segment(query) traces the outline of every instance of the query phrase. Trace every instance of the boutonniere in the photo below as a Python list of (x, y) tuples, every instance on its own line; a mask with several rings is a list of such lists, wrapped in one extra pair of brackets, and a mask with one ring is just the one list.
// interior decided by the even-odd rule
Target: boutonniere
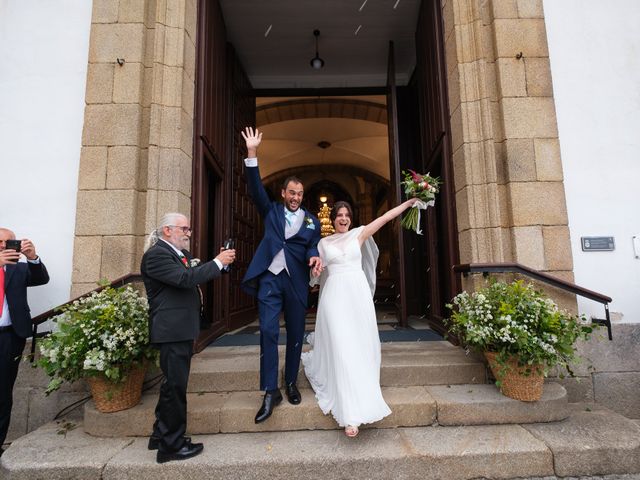
[(198, 266), (201, 262), (202, 261), (198, 258), (193, 258), (189, 261), (190, 267), (194, 267)]
[(307, 216), (304, 220), (305, 221), (307, 225), (306, 228), (314, 230), (315, 229), (315, 225), (313, 222), (312, 218)]

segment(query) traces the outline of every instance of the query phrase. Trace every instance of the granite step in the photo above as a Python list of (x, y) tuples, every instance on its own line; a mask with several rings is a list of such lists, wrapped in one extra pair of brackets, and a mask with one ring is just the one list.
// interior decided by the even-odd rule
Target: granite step
[[(389, 428), (427, 426), (437, 423), (441, 425), (481, 425), (548, 422), (562, 420), (568, 416), (567, 392), (562, 385), (552, 383), (545, 385), (543, 397), (539, 402), (525, 403), (504, 397), (494, 385), (482, 385), (383, 387), (383, 395), (393, 413), (380, 421), (362, 428)], [(260, 424), (254, 424), (254, 417), (262, 401), (262, 392), (244, 392), (188, 394), (188, 430), (190, 434), (206, 434), (274, 431), (325, 430), (340, 428), (330, 415), (324, 415), (318, 406), (312, 389), (301, 389), (302, 401), (300, 405), (291, 405), (286, 400), (274, 410), (272, 417)], [(84, 427), (87, 433), (98, 437), (149, 436), (154, 419), (154, 410), (157, 400), (157, 394), (143, 395), (141, 403), (132, 409), (107, 414), (98, 412), (92, 402), (85, 405), (84, 418)]]
[[(381, 386), (443, 385), (485, 383), (486, 379), (486, 369), (482, 359), (446, 342), (434, 341), (430, 342), (403, 342), (382, 344)], [(214, 392), (253, 391), (259, 387), (259, 347), (251, 346), (242, 347), (222, 347), (208, 348), (193, 358), (189, 382), (188, 391), (193, 393)], [(301, 368), (298, 383), (299, 388), (311, 388)], [(280, 366), (284, 365), (284, 347), (280, 347)], [(310, 347), (305, 345), (304, 351)]]
[(573, 405), (570, 417), (563, 421), (542, 424), (474, 426), (434, 426), (388, 429), (365, 429), (354, 439), (346, 438), (342, 431), (328, 430), (196, 435), (193, 441), (205, 443), (204, 453), (186, 461), (156, 464), (154, 451), (147, 450), (147, 438), (98, 438), (87, 434), (81, 424), (50, 423), (15, 441), (0, 459), (0, 478), (8, 480), (71, 479), (94, 480), (182, 480), (199, 478), (252, 479), (285, 479), (296, 478), (329, 480), (351, 478), (382, 479), (441, 479), (462, 480), (482, 478), (500, 479), (578, 477), (585, 478), (636, 478), (640, 470), (640, 425), (606, 409)]

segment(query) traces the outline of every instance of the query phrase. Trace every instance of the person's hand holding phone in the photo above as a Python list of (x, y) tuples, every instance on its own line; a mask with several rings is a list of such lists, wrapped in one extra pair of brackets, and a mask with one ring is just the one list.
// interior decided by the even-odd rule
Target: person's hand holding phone
[(25, 255), (28, 260), (33, 260), (37, 259), (37, 256), (34, 244), (28, 239), (25, 239), (21, 240), (21, 252)]
[(11, 264), (15, 264), (19, 261), (21, 248), (21, 240), (9, 239), (8, 238), (5, 242), (4, 249), (0, 253), (0, 266)]
[(235, 254), (234, 243), (232, 239), (228, 239), (224, 244), (224, 245), (221, 249), (219, 254), (216, 258), (226, 267), (235, 261)]

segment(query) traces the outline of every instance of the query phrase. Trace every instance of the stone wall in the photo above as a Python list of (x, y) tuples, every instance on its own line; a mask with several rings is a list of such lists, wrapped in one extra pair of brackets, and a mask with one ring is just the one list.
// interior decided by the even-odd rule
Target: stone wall
[(152, 230), (160, 216), (169, 211), (190, 212), (192, 145), (195, 79), (196, 0), (94, 0), (88, 65), (85, 115), (79, 176), (72, 284), (72, 297), (92, 289), (100, 278), (113, 279), (139, 270), (145, 234)]
[[(49, 379), (41, 368), (32, 368), (28, 362), (22, 362), (20, 367), (13, 393), (14, 400), (10, 425), (6, 441), (10, 442), (52, 420), (59, 411), (88, 395), (84, 382), (71, 385), (64, 384), (59, 391), (55, 392), (48, 396), (44, 394)], [(82, 408), (73, 411), (72, 418), (81, 418)], [(31, 344), (28, 340), (24, 353), (30, 353)]]
[[(44, 394), (49, 380), (43, 369), (33, 367), (27, 362), (22, 362), (19, 371), (13, 393), (14, 400), (10, 425), (6, 441), (10, 442), (24, 435), (53, 420), (59, 412), (73, 404), (89, 397), (90, 393), (85, 382), (81, 381), (71, 384), (63, 383), (60, 389), (48, 395)], [(159, 391), (159, 385), (155, 380), (160, 373), (158, 367), (152, 366), (147, 372), (145, 379), (145, 388), (149, 388), (149, 391)], [(84, 410), (83, 403), (76, 408), (69, 411), (64, 417), (71, 422), (82, 420)], [(32, 341), (28, 340), (24, 352), (25, 356), (30, 353)]]
[[(542, 0), (443, 0), (443, 10), (453, 156), (461, 263), (484, 262), (517, 262), (567, 280), (573, 280), (573, 269), (556, 119), (548, 55)], [(575, 298), (555, 291), (551, 294), (564, 306), (575, 308)], [(470, 281), (464, 288), (473, 288)]]
[(596, 402), (629, 418), (640, 419), (640, 323), (612, 323), (613, 341), (608, 341), (605, 328), (587, 343), (581, 344), (579, 350), (579, 355), (583, 358), (582, 362), (574, 366), (575, 378), (552, 378), (548, 380), (563, 383), (569, 394), (569, 402)]

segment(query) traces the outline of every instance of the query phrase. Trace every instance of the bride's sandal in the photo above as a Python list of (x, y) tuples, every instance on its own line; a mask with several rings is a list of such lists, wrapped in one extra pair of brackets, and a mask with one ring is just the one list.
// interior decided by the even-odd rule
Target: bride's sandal
[(348, 437), (352, 438), (357, 436), (359, 432), (359, 431), (358, 427), (354, 426), (347, 426), (345, 429), (345, 435)]

